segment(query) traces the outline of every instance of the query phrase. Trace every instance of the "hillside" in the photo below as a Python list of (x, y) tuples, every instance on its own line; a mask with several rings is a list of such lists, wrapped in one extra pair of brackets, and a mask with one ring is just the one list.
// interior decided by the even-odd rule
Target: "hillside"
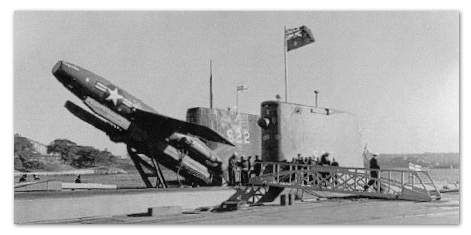
[[(378, 161), (379, 165), (383, 168), (408, 168), (409, 162), (423, 167), (432, 168), (459, 168), (460, 164), (460, 153), (431, 153), (409, 154), (389, 154), (385, 153), (378, 156)], [(365, 166), (369, 166), (367, 162)]]
[(88, 169), (92, 168), (96, 169), (100, 172), (124, 172), (128, 170), (135, 170), (131, 160), (132, 159), (116, 156), (106, 150), (100, 150), (90, 146), (85, 146), (79, 145), (69, 140), (63, 139), (59, 139), (55, 140), (48, 145), (43, 144), (15, 133), (14, 138), (14, 170), (22, 172), (37, 171), (68, 171), (78, 169)]

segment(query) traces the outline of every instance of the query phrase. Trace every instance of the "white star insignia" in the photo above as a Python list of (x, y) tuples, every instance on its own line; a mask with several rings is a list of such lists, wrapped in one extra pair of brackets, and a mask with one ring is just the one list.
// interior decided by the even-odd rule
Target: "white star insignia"
[(118, 102), (119, 99), (123, 99), (123, 95), (122, 97), (118, 92), (118, 89), (116, 88), (113, 90), (112, 90), (108, 88), (109, 93), (110, 93), (108, 97), (107, 96), (106, 100), (111, 100), (114, 104), (116, 106)]

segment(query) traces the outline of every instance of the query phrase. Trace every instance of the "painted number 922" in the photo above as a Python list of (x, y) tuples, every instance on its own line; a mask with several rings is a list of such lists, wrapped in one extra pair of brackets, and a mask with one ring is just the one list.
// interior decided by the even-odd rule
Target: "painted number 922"
[(235, 132), (231, 129), (230, 129), (228, 130), (227, 130), (226, 134), (229, 140), (230, 141), (234, 143), (241, 144), (250, 144), (250, 139), (249, 141), (250, 135), (250, 133), (246, 130), (239, 132), (233, 133)]

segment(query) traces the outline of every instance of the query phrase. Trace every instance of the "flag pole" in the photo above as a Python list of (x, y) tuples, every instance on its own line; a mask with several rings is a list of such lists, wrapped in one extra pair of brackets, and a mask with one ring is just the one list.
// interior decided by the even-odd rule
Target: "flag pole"
[(213, 99), (212, 84), (212, 62), (210, 59), (210, 107), (212, 110), (213, 106)]
[(288, 77), (287, 60), (287, 48), (286, 31), (286, 26), (284, 26), (284, 57), (285, 75), (285, 102), (288, 102)]
[(238, 113), (238, 93), (239, 91), (238, 87), (236, 87), (236, 113)]

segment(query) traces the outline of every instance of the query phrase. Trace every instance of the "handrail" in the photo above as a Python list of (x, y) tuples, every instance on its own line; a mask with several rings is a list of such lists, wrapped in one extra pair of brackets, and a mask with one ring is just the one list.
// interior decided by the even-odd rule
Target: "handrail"
[(378, 171), (382, 170), (394, 172), (427, 172), (429, 171), (423, 170), (413, 170), (406, 168), (402, 169), (392, 168), (384, 168), (378, 169), (366, 168), (352, 167), (332, 166), (324, 166), (320, 165), (304, 164), (295, 163), (277, 162), (255, 162), (254, 165), (259, 164), (265, 165), (266, 164), (288, 165), (293, 166), (304, 166), (313, 167), (332, 168), (340, 169), (359, 170), (369, 170)]
[[(253, 165), (261, 164), (262, 175), (250, 179), (249, 183), (253, 185), (267, 185), (281, 187), (291, 187), (306, 190), (318, 190), (360, 195), (382, 198), (399, 199), (419, 201), (428, 201), (432, 200), (432, 196), (436, 196), (436, 199), (440, 199), (441, 195), (427, 171), (417, 171), (406, 169), (375, 169), (352, 167), (323, 166), (304, 164), (279, 162), (258, 162)], [(372, 177), (370, 172), (378, 172), (377, 177)]]

